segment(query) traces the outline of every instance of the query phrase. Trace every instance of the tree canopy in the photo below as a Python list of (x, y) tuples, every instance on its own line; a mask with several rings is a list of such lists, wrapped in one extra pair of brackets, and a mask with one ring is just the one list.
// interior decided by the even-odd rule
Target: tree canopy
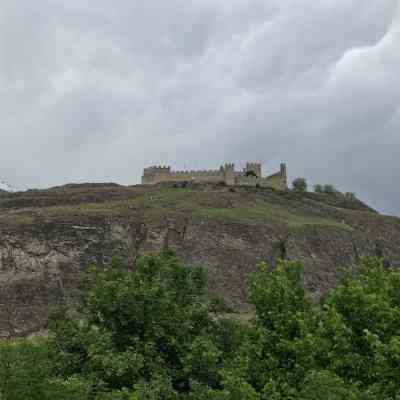
[(386, 267), (380, 258), (365, 258), (343, 271), (337, 287), (321, 299), (313, 299), (304, 288), (303, 264), (296, 261), (281, 261), (273, 271), (264, 263), (259, 264), (249, 283), (249, 299), (255, 307), (254, 321), (244, 322), (234, 316), (221, 313), (215, 302), (208, 299), (206, 288), (206, 278), (203, 269), (182, 263), (173, 252), (167, 250), (160, 253), (143, 256), (132, 269), (119, 259), (106, 268), (92, 268), (88, 274), (79, 307), (72, 308), (62, 307), (51, 317), (49, 338), (0, 343), (0, 399), (137, 400), (315, 400), (396, 400), (400, 399), (400, 271)]
[(293, 190), (299, 192), (306, 192), (308, 188), (307, 180), (304, 178), (298, 177), (300, 178), (297, 178), (292, 182)]

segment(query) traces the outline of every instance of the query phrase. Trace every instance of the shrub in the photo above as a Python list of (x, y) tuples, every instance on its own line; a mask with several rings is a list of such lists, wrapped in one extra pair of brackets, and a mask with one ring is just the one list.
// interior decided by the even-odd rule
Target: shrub
[(396, 400), (400, 391), (400, 271), (387, 268), (380, 258), (363, 258), (343, 272), (335, 289), (317, 301), (310, 297), (304, 287), (303, 265), (296, 261), (280, 261), (273, 271), (262, 262), (250, 279), (250, 299), (255, 307), (255, 320), (245, 324), (236, 318), (221, 318), (219, 301), (209, 301), (205, 296), (205, 276), (201, 269), (186, 265), (178, 260), (173, 252), (168, 250), (140, 258), (134, 269), (117, 260), (106, 268), (93, 268), (89, 274), (79, 310), (62, 309), (51, 319), (51, 339), (0, 343), (0, 399), (15, 400), (247, 400), (318, 400)]
[(314, 185), (314, 191), (317, 193), (322, 193), (324, 192), (323, 187), (321, 184), (318, 184)]
[(248, 170), (250, 171), (246, 171), (245, 176), (248, 177), (257, 177), (257, 174), (252, 170)]
[(301, 177), (297, 178), (292, 182), (293, 190), (299, 192), (306, 192), (308, 187), (307, 182), (305, 178), (299, 178)]
[(332, 194), (339, 193), (339, 192), (333, 185), (329, 184), (325, 184), (323, 187), (323, 192), (327, 194)]
[(185, 265), (169, 249), (157, 254), (150, 254), (139, 259), (134, 269), (127, 268), (118, 259), (106, 269), (93, 268), (88, 277), (88, 287), (84, 294), (78, 317), (62, 312), (55, 316), (50, 325), (54, 336), (53, 345), (57, 354), (57, 366), (60, 376), (66, 379), (70, 376), (94, 376), (93, 391), (114, 393), (124, 388), (131, 390), (141, 399), (141, 392), (154, 393), (148, 399), (164, 399), (161, 394), (168, 392), (168, 399), (189, 391), (193, 381), (213, 387), (220, 385), (219, 371), (222, 360), (222, 342), (218, 327), (221, 322), (215, 319), (211, 310), (216, 311), (215, 300), (211, 304), (205, 297), (205, 275), (201, 268)]

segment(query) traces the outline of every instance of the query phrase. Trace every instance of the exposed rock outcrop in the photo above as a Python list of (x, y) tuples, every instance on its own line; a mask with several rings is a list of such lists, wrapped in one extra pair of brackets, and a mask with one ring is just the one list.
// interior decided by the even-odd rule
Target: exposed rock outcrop
[(194, 186), (183, 189), (166, 185), (157, 187), (102, 185), (70, 185), (42, 191), (29, 191), (0, 196), (0, 330), (3, 334), (24, 335), (44, 327), (50, 307), (74, 296), (82, 279), (82, 274), (91, 264), (106, 265), (114, 255), (122, 255), (133, 265), (139, 254), (172, 246), (182, 258), (191, 263), (203, 265), (208, 270), (210, 292), (222, 296), (233, 309), (244, 311), (249, 309), (246, 299), (246, 280), (258, 262), (265, 259), (273, 267), (279, 258), (304, 260), (306, 271), (306, 285), (311, 292), (319, 296), (335, 284), (339, 267), (350, 264), (353, 260), (364, 255), (380, 255), (389, 264), (400, 266), (400, 218), (381, 216), (357, 200), (347, 200), (340, 196), (293, 193), (251, 188), (231, 188), (215, 185)]

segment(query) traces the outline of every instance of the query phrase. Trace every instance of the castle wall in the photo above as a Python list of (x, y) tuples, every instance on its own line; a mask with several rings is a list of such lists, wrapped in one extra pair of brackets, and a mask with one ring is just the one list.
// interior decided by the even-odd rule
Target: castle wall
[(177, 182), (190, 181), (204, 183), (208, 182), (212, 183), (216, 183), (225, 182), (225, 174), (224, 170), (220, 170), (180, 171), (162, 171), (158, 170), (152, 171), (150, 170), (146, 175), (146, 171), (142, 178), (142, 184), (154, 184), (164, 182)]
[(280, 190), (282, 191), (287, 190), (287, 181), (286, 176), (282, 176), (281, 173), (278, 173), (262, 179), (261, 187), (270, 187), (276, 190)]
[(235, 186), (245, 186), (256, 187), (256, 186), (268, 188), (272, 188), (276, 190), (286, 190), (287, 186), (286, 179), (278, 173), (270, 177), (264, 178), (259, 178), (252, 176), (247, 176), (243, 175), (241, 176), (237, 176), (235, 180)]
[(175, 181), (183, 181), (204, 182), (219, 183), (225, 181), (224, 175), (224, 171), (218, 170), (205, 170), (201, 171), (182, 171), (172, 172), (170, 175), (166, 177), (166, 180)]
[(153, 167), (146, 168), (144, 169), (142, 179), (142, 184), (155, 184), (159, 182), (162, 182), (166, 177), (170, 175), (171, 171), (171, 167), (161, 166), (151, 166)]
[[(247, 163), (245, 170), (242, 172), (235, 171), (234, 164), (226, 164), (218, 170), (178, 171), (171, 171), (170, 167), (153, 166), (145, 169), (142, 177), (142, 184), (149, 185), (165, 182), (178, 182), (189, 181), (201, 183), (219, 183), (223, 182), (229, 186), (254, 186), (267, 187), (279, 190), (287, 190), (286, 164), (281, 164), (281, 171), (263, 179), (261, 176), (261, 164), (255, 163)], [(246, 171), (255, 171), (258, 176), (246, 176)]]
[(242, 176), (237, 176), (235, 180), (235, 185), (238, 186), (251, 186), (255, 187), (260, 184), (261, 179), (258, 178), (254, 176), (250, 176), (240, 175)]

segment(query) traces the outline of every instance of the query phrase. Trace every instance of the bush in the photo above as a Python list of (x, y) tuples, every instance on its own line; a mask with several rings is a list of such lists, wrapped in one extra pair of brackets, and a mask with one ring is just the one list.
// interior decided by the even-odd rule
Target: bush
[(323, 187), (323, 192), (327, 194), (332, 194), (339, 193), (339, 192), (333, 185), (329, 184), (325, 184)]
[(0, 342), (0, 399), (81, 400), (311, 400), (396, 400), (400, 391), (400, 271), (386, 267), (380, 258), (361, 259), (342, 273), (337, 287), (319, 301), (311, 299), (304, 287), (303, 265), (296, 261), (282, 261), (272, 271), (262, 262), (250, 279), (250, 299), (256, 310), (255, 320), (248, 324), (218, 314), (220, 302), (207, 300), (205, 293), (205, 276), (201, 269), (182, 264), (170, 250), (142, 257), (133, 270), (117, 260), (105, 269), (93, 268), (89, 274), (79, 310), (60, 309), (52, 318), (50, 339), (37, 341)]
[(154, 393), (149, 399), (161, 399), (161, 393), (169, 393), (168, 400), (181, 393), (189, 392), (193, 381), (212, 387), (220, 385), (219, 371), (222, 361), (222, 354), (219, 328), (220, 320), (216, 321), (211, 309), (215, 312), (215, 299), (211, 304), (205, 297), (205, 277), (203, 269), (181, 263), (172, 251), (166, 250), (158, 254), (147, 255), (139, 259), (134, 270), (125, 267), (118, 261), (104, 270), (95, 268), (89, 275), (89, 284), (82, 301), (79, 319), (64, 312), (55, 316), (50, 326), (54, 334), (53, 344), (57, 354), (57, 365), (60, 376), (67, 380), (69, 376), (94, 376), (93, 389), (97, 392), (115, 392), (127, 388), (142, 398), (140, 393), (147, 391)]
[(333, 194), (337, 194), (341, 192), (340, 191), (336, 189), (333, 185), (329, 184), (321, 185), (322, 184), (317, 184), (315, 185), (314, 186), (314, 191), (317, 193)]
[(310, 400), (314, 399), (395, 400), (400, 392), (400, 382), (396, 376), (400, 363), (400, 270), (386, 270), (382, 260), (377, 258), (365, 258), (343, 275), (339, 284), (320, 304), (311, 302), (303, 288), (303, 279), (301, 263), (283, 261), (272, 274), (263, 265), (254, 276), (250, 291), (252, 300), (256, 307), (257, 317), (254, 334), (249, 336), (247, 342), (243, 343), (230, 372), (236, 376), (245, 377), (245, 381), (260, 394), (261, 398)]
[(314, 185), (314, 191), (317, 193), (322, 193), (324, 192), (323, 187), (321, 184), (318, 184)]
[(250, 171), (246, 171), (245, 176), (248, 177), (257, 177), (257, 174), (252, 170), (248, 170)]
[(308, 187), (307, 182), (305, 178), (299, 178), (301, 177), (297, 178), (292, 182), (293, 190), (299, 192), (306, 192)]

